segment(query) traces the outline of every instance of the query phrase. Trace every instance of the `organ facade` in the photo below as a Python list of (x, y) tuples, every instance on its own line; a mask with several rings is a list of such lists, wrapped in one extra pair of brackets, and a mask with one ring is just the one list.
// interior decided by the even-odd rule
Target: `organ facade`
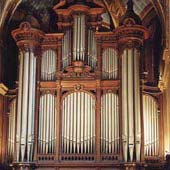
[(149, 87), (146, 83), (146, 78), (143, 72), (143, 63), (145, 62), (143, 55), (146, 40), (150, 37), (148, 29), (142, 25), (140, 18), (136, 15), (133, 9), (133, 2), (129, 0), (127, 4), (127, 9), (125, 14), (120, 20), (120, 25), (112, 30), (110, 22), (108, 24), (103, 16), (107, 16), (107, 11), (102, 2), (94, 0), (83, 1), (78, 0), (76, 1), (60, 1), (53, 8), (58, 18), (56, 25), (58, 32), (54, 33), (48, 33), (36, 28), (29, 22), (21, 22), (18, 28), (12, 31), (12, 35), (19, 50), (18, 55), (19, 62), (18, 73), (18, 79), (15, 97), (10, 97), (8, 104), (9, 108), (7, 142), (7, 151), (6, 155), (10, 167), (14, 169), (34, 169), (43, 170), (47, 169), (54, 170), (59, 169), (63, 170), (70, 169), (113, 169), (117, 170), (121, 169), (132, 170), (157, 168), (161, 169), (163, 165), (164, 155), (163, 140), (161, 131), (162, 117), (161, 93), (159, 89), (154, 87)]

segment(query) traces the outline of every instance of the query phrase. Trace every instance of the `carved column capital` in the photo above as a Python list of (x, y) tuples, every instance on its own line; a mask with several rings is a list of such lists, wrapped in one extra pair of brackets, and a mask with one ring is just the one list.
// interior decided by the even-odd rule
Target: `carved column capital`
[(32, 28), (30, 24), (31, 23), (26, 22), (22, 22), (19, 27), (19, 28), (13, 31), (12, 30), (12, 35), (14, 39), (15, 40), (17, 45), (21, 51), (35, 50), (35, 48), (39, 47), (41, 42), (42, 42), (44, 35), (45, 34), (41, 31), (37, 29)]

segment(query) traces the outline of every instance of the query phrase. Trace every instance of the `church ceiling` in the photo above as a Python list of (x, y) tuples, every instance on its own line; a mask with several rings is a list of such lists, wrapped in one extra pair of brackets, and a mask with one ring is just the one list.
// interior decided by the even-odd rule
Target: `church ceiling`
[[(14, 17), (13, 15), (13, 20), (18, 21), (27, 20), (33, 22), (34, 26), (38, 28), (44, 28), (44, 31), (49, 31), (49, 23), (51, 26), (51, 22), (50, 20), (52, 13), (53, 15), (52, 17), (56, 20), (55, 16), (56, 18), (55, 14), (53, 14), (54, 11), (52, 10), (53, 6), (59, 2), (59, 0), (22, 0), (17, 11), (16, 11)], [(124, 14), (126, 10), (126, 6), (127, 0), (96, 0), (98, 1), (102, 1), (105, 5), (110, 14), (111, 17), (115, 27), (117, 27), (119, 24), (119, 18)], [(134, 2), (134, 9), (137, 14), (140, 15), (147, 5), (151, 3), (149, 2), (152, 0), (133, 0)]]
[[(139, 16), (141, 13), (145, 8), (145, 7), (151, 3), (151, 0), (133, 0), (134, 4), (134, 10)], [(125, 5), (127, 2), (127, 0), (122, 0)]]
[[(10, 16), (9, 18), (11, 21), (11, 17), (14, 21), (18, 21), (20, 22), (24, 20), (25, 20), (26, 16), (31, 15), (28, 17), (32, 16), (32, 19), (34, 16), (34, 22), (40, 25), (42, 25), (42, 23), (44, 23), (43, 25), (48, 25), (50, 16), (54, 11), (52, 10), (53, 6), (59, 2), (61, 0), (0, 0), (0, 4), (2, 8), (6, 10), (2, 11), (2, 18), (0, 16), (0, 26), (1, 28), (1, 23), (3, 23), (3, 17), (8, 15), (4, 15), (3, 13), (7, 14), (8, 8), (14, 10), (9, 12)], [(98, 1), (102, 1), (105, 5), (110, 14), (111, 17), (115, 27), (119, 26), (119, 18), (125, 13), (127, 0), (95, 0)], [(134, 9), (136, 13), (142, 17), (142, 15), (150, 11), (145, 11), (145, 10), (149, 5), (151, 8), (155, 8), (156, 13), (156, 8), (163, 4), (160, 3), (161, 2), (163, 3), (164, 0), (156, 0), (158, 1), (152, 0), (133, 0), (134, 4)], [(15, 10), (15, 15), (13, 15), (13, 14)], [(5, 6), (9, 6), (10, 7), (5, 7)], [(68, 0), (71, 1), (73, 0)], [(16, 3), (16, 8), (15, 6)], [(5, 8), (2, 7), (4, 6)]]

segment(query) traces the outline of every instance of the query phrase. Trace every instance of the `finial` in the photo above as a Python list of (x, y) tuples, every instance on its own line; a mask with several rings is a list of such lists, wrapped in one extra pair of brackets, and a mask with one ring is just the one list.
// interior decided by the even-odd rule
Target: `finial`
[(127, 10), (130, 11), (130, 10), (133, 11), (133, 0), (128, 0), (127, 5)]

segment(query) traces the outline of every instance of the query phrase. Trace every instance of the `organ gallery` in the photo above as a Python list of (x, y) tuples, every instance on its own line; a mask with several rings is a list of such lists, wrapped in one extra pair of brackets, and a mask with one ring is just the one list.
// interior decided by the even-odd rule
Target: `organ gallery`
[[(54, 2), (50, 5), (46, 4), (51, 12), (51, 20), (44, 11), (39, 16), (42, 20), (38, 21), (31, 9), (27, 16), (24, 5), (30, 2), (23, 1), (18, 7), (11, 22), (10, 28), (6, 32), (9, 38), (6, 42), (9, 47), (2, 55), (11, 57), (4, 59), (4, 79), (9, 86), (2, 85), (1, 89), (4, 93), (1, 101), (2, 117), (1, 122), (2, 134), (0, 140), (0, 161), (4, 169), (23, 170), (21, 169), (54, 170), (86, 169), (93, 170), (138, 170), (165, 169), (169, 166), (168, 161), (170, 141), (168, 127), (169, 118), (166, 114), (168, 106), (168, 94), (165, 100), (164, 74), (167, 69), (166, 60), (162, 61), (163, 51), (163, 31), (159, 19), (155, 13), (151, 3), (146, 5), (145, 9), (149, 11), (147, 15), (142, 18), (135, 12), (136, 6), (136, 1), (128, 0), (124, 7), (124, 13), (120, 14), (114, 19), (108, 1), (92, 0), (62, 0)], [(11, 63), (15, 61), (12, 65), (13, 72), (6, 66), (12, 57)], [(14, 77), (13, 82), (9, 77)], [(116, 7), (116, 1), (112, 7)], [(8, 44), (9, 40), (13, 45)]]

